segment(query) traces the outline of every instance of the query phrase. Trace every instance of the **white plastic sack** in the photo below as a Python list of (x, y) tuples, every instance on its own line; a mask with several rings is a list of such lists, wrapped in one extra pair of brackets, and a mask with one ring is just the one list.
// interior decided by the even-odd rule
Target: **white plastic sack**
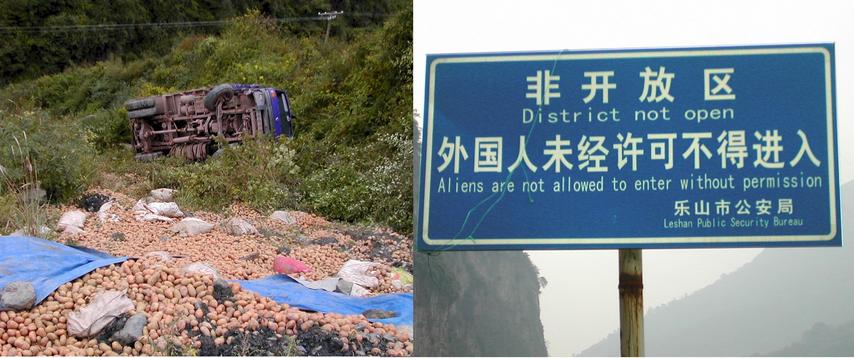
[(82, 229), (84, 225), (86, 218), (86, 213), (82, 211), (76, 210), (72, 210), (64, 213), (59, 220), (57, 227), (57, 231), (65, 231), (69, 227), (77, 228), (78, 229)]
[(199, 274), (211, 276), (215, 279), (220, 279), (221, 277), (220, 273), (212, 266), (206, 263), (202, 262), (195, 262), (182, 267), (181, 271), (187, 274)]
[(102, 329), (113, 321), (118, 316), (133, 309), (135, 304), (122, 292), (113, 290), (98, 293), (94, 298), (90, 304), (76, 311), (69, 313), (67, 319), (67, 330), (70, 335), (77, 337), (90, 337), (99, 333)]
[(174, 221), (172, 218), (157, 214), (153, 213), (145, 202), (145, 200), (141, 200), (137, 201), (132, 210), (137, 221), (142, 221), (146, 222), (159, 221), (171, 222)]
[(108, 222), (119, 222), (119, 217), (115, 214), (110, 213), (111, 208), (112, 209), (114, 202), (110, 201), (103, 204), (99, 210), (97, 215), (99, 220), (102, 224)]
[(354, 290), (357, 285), (369, 288), (376, 287), (379, 283), (378, 278), (368, 274), (368, 271), (373, 268), (376, 264), (372, 262), (361, 261), (357, 260), (348, 260), (343, 266), (338, 273), (337, 276), (346, 280), (354, 283)]
[(172, 202), (154, 202), (146, 204), (149, 211), (156, 215), (166, 216), (172, 218), (180, 218), (184, 216), (184, 213), (180, 209), (176, 203)]

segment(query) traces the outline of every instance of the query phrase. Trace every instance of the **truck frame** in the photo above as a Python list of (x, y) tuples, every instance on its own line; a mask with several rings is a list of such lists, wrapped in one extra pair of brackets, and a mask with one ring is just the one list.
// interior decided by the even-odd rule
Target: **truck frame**
[(131, 100), (125, 103), (132, 131), (133, 145), (138, 160), (148, 160), (167, 154), (197, 161), (204, 160), (217, 150), (217, 137), (229, 144), (263, 135), (292, 137), (294, 133), (293, 115), (287, 91), (253, 84), (221, 84), (217, 86)]

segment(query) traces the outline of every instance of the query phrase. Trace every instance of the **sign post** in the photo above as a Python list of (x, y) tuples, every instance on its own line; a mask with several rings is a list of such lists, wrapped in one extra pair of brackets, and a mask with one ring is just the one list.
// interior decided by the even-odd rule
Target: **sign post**
[(642, 253), (640, 249), (619, 249), (619, 279), (620, 329), (621, 357), (637, 357), (644, 356), (644, 335), (643, 302)]
[(520, 53), (428, 55), (416, 239), (418, 250), (620, 249), (621, 335), (624, 355), (643, 355), (641, 249), (684, 248), (842, 246), (837, 158), (833, 44)]

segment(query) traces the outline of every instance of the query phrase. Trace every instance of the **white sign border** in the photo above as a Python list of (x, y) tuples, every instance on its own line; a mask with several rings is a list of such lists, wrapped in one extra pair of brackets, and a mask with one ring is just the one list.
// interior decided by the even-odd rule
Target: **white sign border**
[[(424, 242), (430, 246), (451, 245), (474, 246), (481, 245), (548, 245), (552, 244), (567, 245), (589, 245), (593, 244), (610, 245), (629, 244), (734, 243), (789, 242), (805, 242), (830, 241), (835, 238), (837, 231), (836, 173), (833, 101), (831, 63), (831, 56), (828, 50), (822, 47), (788, 47), (777, 48), (713, 49), (650, 51), (613, 52), (597, 53), (478, 56), (435, 58), (429, 63), (430, 75), (428, 87), (428, 106), (426, 152), (422, 157), (426, 159), (424, 183), (421, 188), (424, 192), (421, 215), (423, 219), (421, 225), (421, 235)], [(433, 148), (435, 81), (437, 66), (444, 63), (474, 63), (567, 60), (684, 57), (785, 54), (803, 54), (805, 53), (819, 53), (824, 55), (828, 146), (827, 151), (829, 159), (828, 164), (830, 215), (830, 232), (825, 235), (730, 236), (659, 237), (625, 238), (493, 238), (480, 240), (472, 239), (429, 239), (429, 214)]]

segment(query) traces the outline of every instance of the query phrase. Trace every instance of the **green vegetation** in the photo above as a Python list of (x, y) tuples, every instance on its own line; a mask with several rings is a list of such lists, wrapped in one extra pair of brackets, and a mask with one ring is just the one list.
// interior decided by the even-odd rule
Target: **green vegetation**
[[(412, 71), (412, 5), (392, 6), (380, 1), (375, 9), (401, 8), (378, 26), (348, 27), (348, 36), (333, 36), (324, 44), (322, 31), (302, 32), (281, 26), (259, 11), (250, 11), (215, 35), (188, 35), (175, 43), (165, 55), (130, 59), (119, 56), (89, 65), (78, 65), (58, 73), (8, 85), (0, 90), (1, 144), (6, 145), (7, 133), (26, 131), (32, 138), (35, 161), (39, 164), (42, 185), (53, 201), (69, 201), (92, 184), (137, 194), (162, 185), (179, 189), (179, 203), (193, 209), (220, 210), (239, 200), (263, 212), (285, 207), (315, 212), (330, 219), (382, 224), (407, 233), (411, 231), (412, 185)], [(234, 82), (263, 84), (288, 90), (297, 118), (297, 134), (294, 140), (265, 138), (225, 150), (222, 156), (200, 163), (186, 163), (172, 157), (146, 164), (132, 161), (132, 154), (118, 144), (130, 142), (129, 128), (123, 103), (130, 98)], [(1, 153), (0, 163), (7, 163)]]
[[(166, 52), (183, 37), (194, 34), (206, 35), (219, 33), (224, 27), (220, 24), (197, 24), (177, 27), (151, 26), (126, 26), (132, 24), (212, 21), (233, 18), (253, 9), (268, 17), (289, 19), (280, 26), (283, 33), (304, 35), (324, 32), (326, 23), (315, 21), (298, 21), (324, 11), (341, 10), (350, 15), (336, 20), (331, 32), (336, 37), (350, 37), (356, 28), (380, 25), (384, 15), (411, 4), (393, 0), (355, 1), (346, 0), (326, 1), (224, 0), (183, 0), (175, 1), (153, 0), (84, 1), (80, 0), (13, 0), (0, 2), (0, 26), (4, 37), (16, 40), (0, 42), (0, 85), (60, 71), (75, 64), (90, 63), (112, 57), (134, 60)], [(105, 31), (95, 28), (78, 27), (104, 24), (123, 24), (120, 29)]]

